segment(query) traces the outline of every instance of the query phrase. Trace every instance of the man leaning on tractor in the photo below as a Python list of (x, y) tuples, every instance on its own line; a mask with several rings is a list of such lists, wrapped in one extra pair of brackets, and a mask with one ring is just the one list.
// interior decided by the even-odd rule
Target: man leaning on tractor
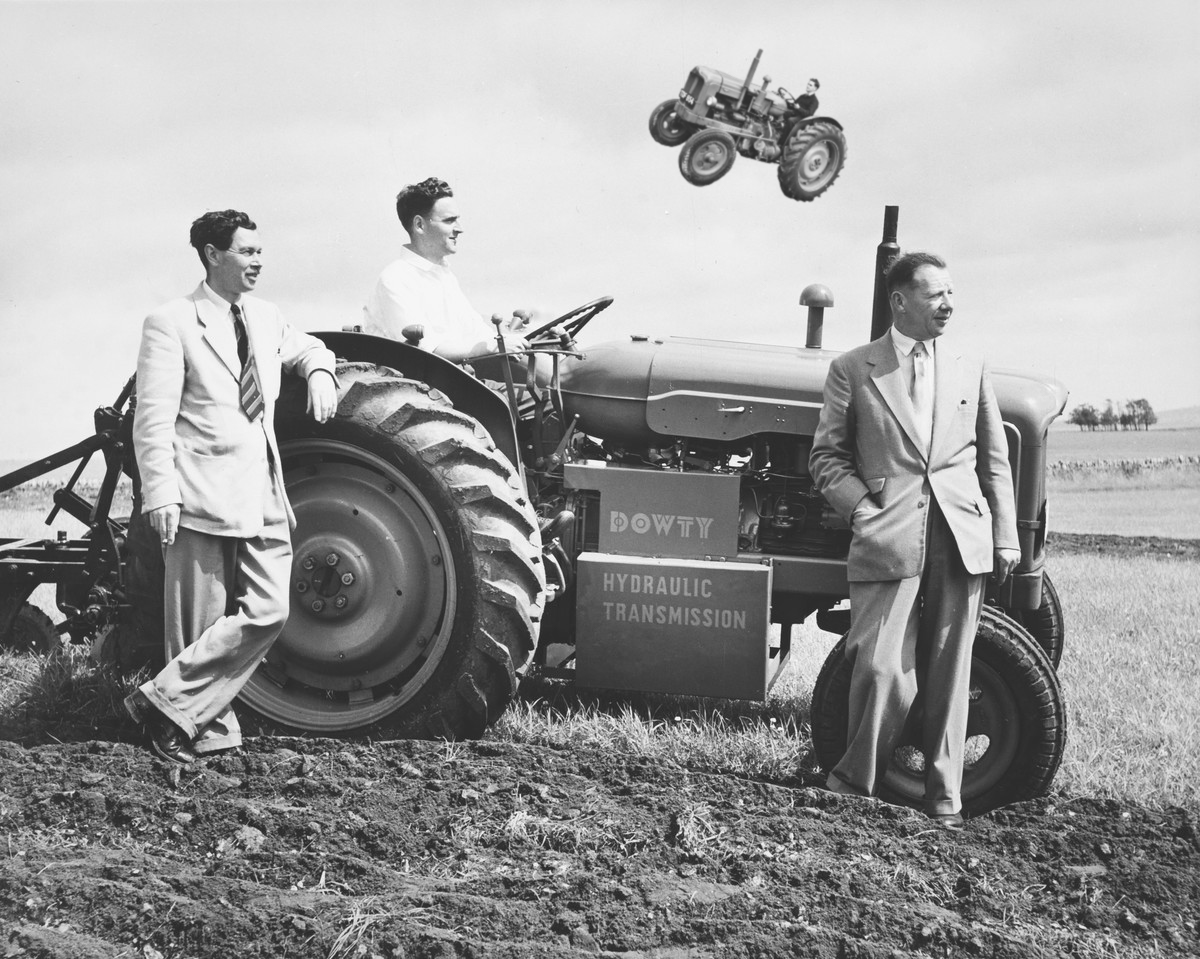
[(918, 693), (924, 699), (925, 812), (942, 827), (961, 827), (961, 792), (973, 642), (979, 622), (986, 578), (994, 570), (1002, 583), (1019, 561), (1015, 506), (1003, 424), (985, 365), (940, 341), (953, 311), (953, 290), (946, 262), (931, 253), (907, 253), (896, 256), (887, 271), (886, 282), (893, 325), (882, 337), (833, 359), (825, 383), (823, 407), (810, 459), (810, 470), (817, 488), (853, 528), (847, 566), (852, 619), (845, 652), (852, 661), (847, 752), (828, 776), (828, 787), (835, 792), (869, 797), (877, 793)]

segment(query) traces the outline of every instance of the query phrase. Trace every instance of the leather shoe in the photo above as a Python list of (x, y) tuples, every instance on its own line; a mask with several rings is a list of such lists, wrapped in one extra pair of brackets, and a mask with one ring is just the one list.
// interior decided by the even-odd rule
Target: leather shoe
[(964, 825), (964, 820), (961, 814), (957, 813), (930, 813), (928, 816), (938, 828), (946, 830), (961, 831)]
[(162, 717), (158, 717), (149, 724), (149, 745), (152, 752), (165, 761), (176, 764), (185, 765), (196, 761), (198, 757), (191, 749), (189, 739), (179, 727)]

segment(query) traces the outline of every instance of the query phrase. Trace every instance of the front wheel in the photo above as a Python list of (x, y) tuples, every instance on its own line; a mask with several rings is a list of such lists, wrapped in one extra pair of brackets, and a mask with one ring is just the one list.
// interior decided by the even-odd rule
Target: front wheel
[(723, 177), (731, 168), (737, 155), (735, 142), (729, 134), (718, 130), (704, 130), (689, 138), (680, 154), (679, 165), (681, 173), (688, 182), (698, 186), (706, 186)]
[(836, 124), (826, 121), (798, 125), (785, 142), (778, 171), (779, 184), (783, 193), (791, 199), (807, 202), (814, 200), (829, 189), (841, 171), (846, 158), (846, 142), (843, 132)]
[(653, 110), (649, 120), (649, 130), (652, 137), (657, 143), (665, 146), (672, 147), (680, 145), (694, 132), (695, 127), (680, 120), (676, 114), (677, 100), (666, 100)]
[(1002, 609), (1005, 613), (1027, 630), (1046, 654), (1055, 668), (1059, 667), (1065, 644), (1065, 620), (1060, 599), (1048, 572), (1043, 571), (1041, 599), (1038, 608), (1034, 610)]
[(377, 724), (401, 737), (454, 738), (479, 736), (506, 709), (536, 647), (545, 589), (537, 522), (516, 470), (495, 448), (485, 431), (437, 391), (383, 368), (358, 363), (338, 366), (341, 395), (336, 418), (320, 427), (305, 416), (302, 395), (281, 400), (276, 422), (286, 486), (296, 517), (290, 617), (282, 633), (240, 696), (244, 702), (274, 721), (315, 732), (343, 731)]
[[(1017, 624), (997, 611), (984, 607), (974, 642), (962, 794), (963, 813), (974, 816), (1013, 802), (1040, 796), (1047, 790), (1061, 762), (1066, 740), (1065, 710), (1056, 673), (1040, 646)], [(811, 720), (814, 748), (821, 766), (828, 771), (837, 765), (846, 749), (850, 685), (853, 667), (846, 657), (844, 636), (830, 653), (818, 677), (812, 696)], [(893, 803), (919, 807), (924, 797), (924, 758), (921, 752), (919, 717), (910, 717), (903, 740), (894, 753), (878, 794)]]

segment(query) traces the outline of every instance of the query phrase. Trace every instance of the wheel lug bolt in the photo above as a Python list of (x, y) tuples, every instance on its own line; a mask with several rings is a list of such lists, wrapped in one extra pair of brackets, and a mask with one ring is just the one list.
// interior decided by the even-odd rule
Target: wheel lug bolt
[(354, 574), (351, 572), (346, 572), (342, 574), (341, 579), (342, 584), (348, 586), (353, 584), (355, 580)]
[(296, 591), (301, 594), (307, 592), (308, 588), (308, 583), (302, 580), (296, 582), (295, 587)]
[(325, 604), (324, 600), (318, 598), (312, 602), (311, 607), (314, 612), (321, 612), (325, 609)]
[(316, 560), (311, 556), (307, 556), (304, 560), (302, 564), (305, 570), (313, 570), (316, 566)]
[(348, 605), (348, 601), (347, 597), (343, 595), (340, 595), (335, 598), (335, 604), (336, 608), (340, 609), (344, 609)]
[(442, 562), (442, 557), (439, 555), (435, 555), (431, 557), (430, 561), (433, 566), (440, 566)]
[(332, 567), (337, 565), (340, 559), (339, 555), (335, 552), (330, 552), (326, 558), (326, 564)]

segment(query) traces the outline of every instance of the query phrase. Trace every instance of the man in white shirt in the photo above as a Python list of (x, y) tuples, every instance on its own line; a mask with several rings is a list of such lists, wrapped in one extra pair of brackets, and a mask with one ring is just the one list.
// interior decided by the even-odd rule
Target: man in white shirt
[[(400, 250), (400, 257), (384, 268), (364, 308), (364, 331), (401, 340), (407, 327), (420, 326), (424, 330), (419, 346), (458, 364), (498, 352), (495, 326), (472, 308), (445, 260), (457, 251), (457, 240), (463, 231), (458, 207), (448, 183), (432, 177), (402, 189), (396, 199), (396, 212), (411, 241)], [(504, 332), (506, 353), (527, 350), (528, 344), (517, 332), (527, 319), (516, 316), (508, 321)]]

